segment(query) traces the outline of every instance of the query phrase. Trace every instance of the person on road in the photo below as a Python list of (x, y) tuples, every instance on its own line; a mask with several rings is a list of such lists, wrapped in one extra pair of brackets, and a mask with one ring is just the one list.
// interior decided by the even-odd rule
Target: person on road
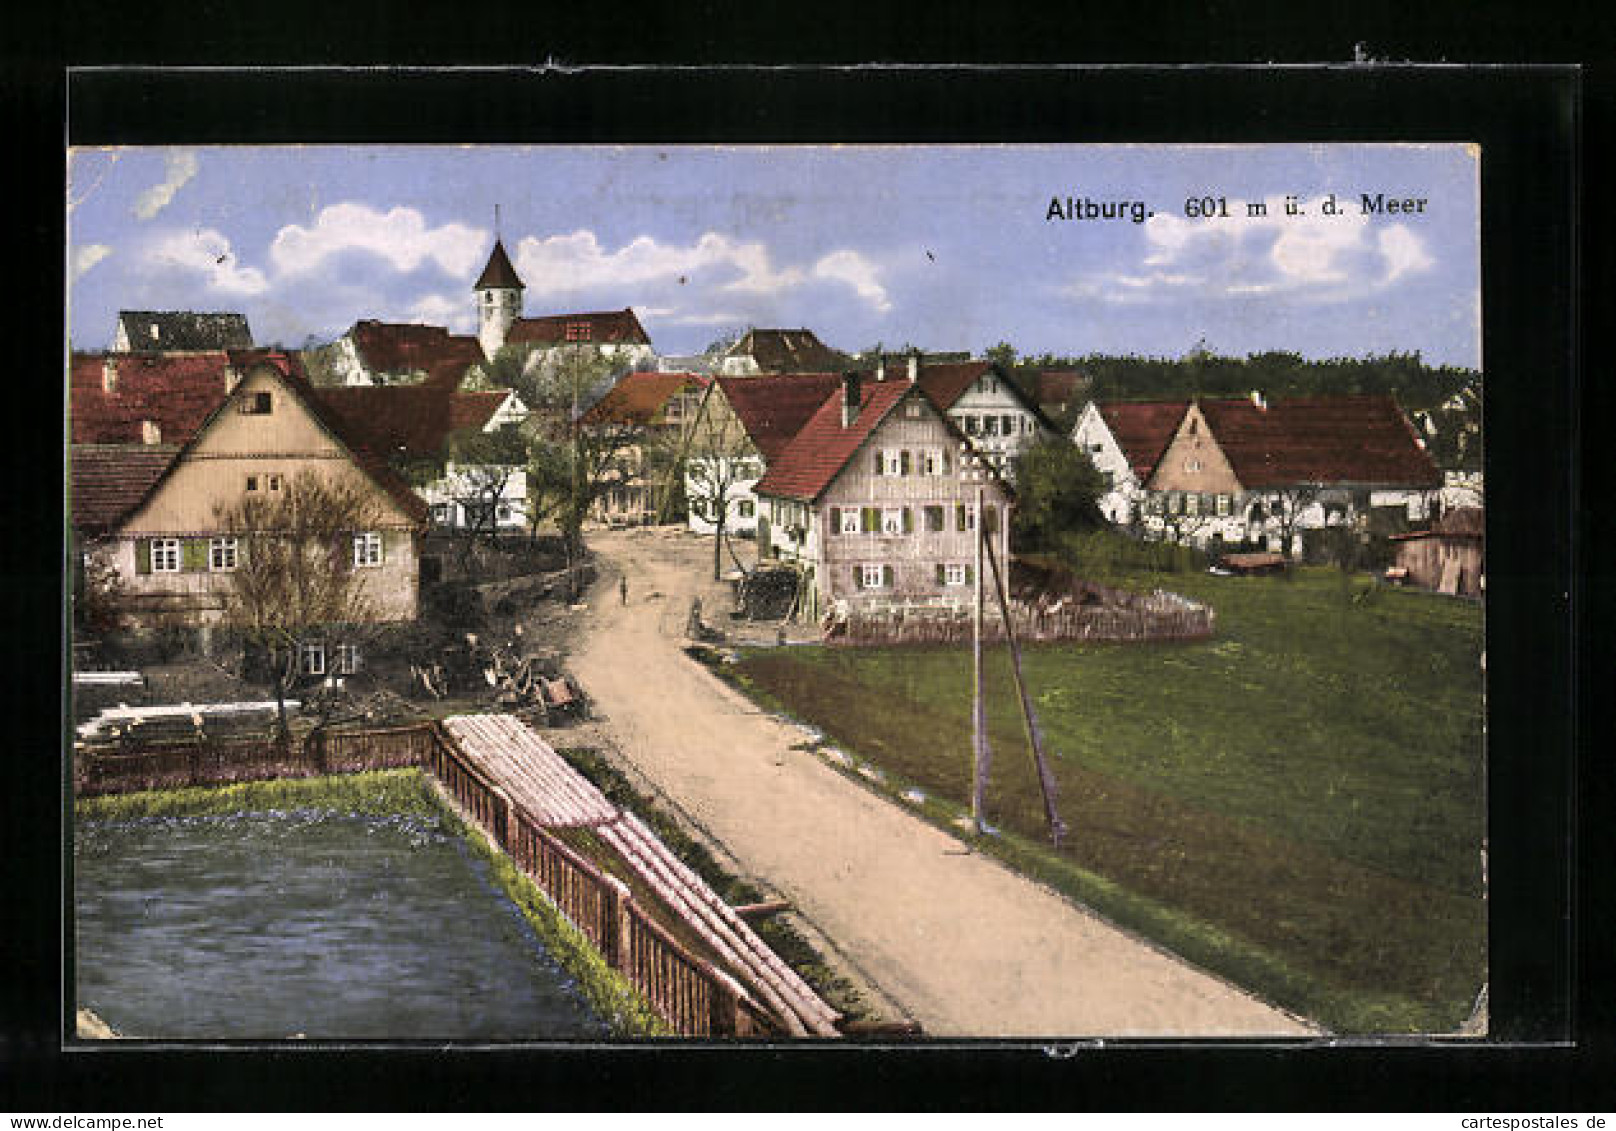
[(627, 600), (628, 585), (627, 584), (626, 575), (620, 575), (619, 584), (619, 588), (620, 598), (622, 605), (626, 606)]

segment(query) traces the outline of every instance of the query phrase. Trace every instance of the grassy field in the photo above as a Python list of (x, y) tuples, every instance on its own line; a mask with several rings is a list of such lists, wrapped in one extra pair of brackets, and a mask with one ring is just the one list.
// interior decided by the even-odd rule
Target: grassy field
[[(1134, 577), (1135, 588), (1167, 587), (1215, 606), (1218, 631), (1205, 643), (1143, 646), (1053, 645), (1028, 649), (1024, 667), (1059, 780), (1059, 810), (1072, 831), (1058, 854), (1044, 844), (1042, 810), (1004, 649), (989, 652), (990, 738), (995, 751), (986, 818), (1003, 831), (990, 847), (1017, 866), (1191, 959), (1339, 1033), (1451, 1031), (1464, 1021), (1486, 976), (1480, 852), (1484, 823), (1482, 628), (1479, 606), (1427, 594), (1377, 589), (1322, 568), (1288, 578)], [(894, 789), (914, 786), (957, 806), (969, 799), (970, 650), (790, 648), (752, 652), (725, 669), (729, 678), (887, 772)]]

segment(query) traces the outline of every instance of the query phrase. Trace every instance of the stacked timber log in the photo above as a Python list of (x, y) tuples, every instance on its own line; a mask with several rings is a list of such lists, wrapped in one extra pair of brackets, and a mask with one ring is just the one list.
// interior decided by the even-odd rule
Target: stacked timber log
[(611, 848), (647, 889), (704, 943), (749, 1000), (776, 1018), (790, 1035), (836, 1036), (839, 1015), (812, 991), (699, 876), (681, 862), (636, 816), (618, 808), (528, 727), (509, 715), (466, 715), (443, 719), (443, 730), (478, 769), (498, 784), (516, 811), (539, 826), (557, 829), (587, 828)]

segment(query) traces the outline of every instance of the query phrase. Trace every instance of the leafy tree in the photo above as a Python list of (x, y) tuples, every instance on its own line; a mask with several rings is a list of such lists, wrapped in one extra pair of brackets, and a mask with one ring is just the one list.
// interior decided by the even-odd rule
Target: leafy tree
[(1044, 437), (1021, 453), (1017, 461), (1015, 479), (1017, 500), (1013, 529), (1025, 549), (1053, 547), (1063, 532), (1096, 528), (1105, 523), (1097, 501), (1107, 488), (1105, 477), (1094, 466), (1087, 453), (1063, 437)]
[(281, 492), (253, 494), (215, 512), (219, 528), (237, 537), (237, 561), (225, 599), (224, 621), (266, 654), (277, 705), (278, 729), (283, 741), (288, 734), (285, 700), (299, 673), (299, 645), (339, 625), (348, 630), (375, 620), (375, 606), (361, 573), (353, 568), (355, 534), (376, 529), (382, 514), (374, 496), (353, 479), (333, 480), (309, 470), (293, 476)]
[(713, 575), (715, 580), (722, 575), (722, 557), (730, 505), (740, 492), (740, 483), (758, 478), (760, 472), (755, 451), (743, 428), (722, 399), (715, 397), (713, 384), (704, 397), (687, 440), (684, 460), (686, 489), (690, 506), (714, 525)]

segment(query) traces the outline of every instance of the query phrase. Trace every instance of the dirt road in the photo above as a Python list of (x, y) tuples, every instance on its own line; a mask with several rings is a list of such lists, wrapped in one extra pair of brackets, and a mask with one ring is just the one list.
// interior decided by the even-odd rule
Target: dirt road
[[(710, 543), (678, 531), (634, 530), (591, 535), (601, 570), (569, 664), (604, 719), (603, 727), (620, 753), (725, 846), (744, 868), (778, 889), (871, 980), (934, 1036), (1298, 1035), (1313, 1032), (1305, 1024), (1117, 930), (840, 775), (804, 749), (802, 730), (762, 712), (681, 653), (692, 596), (705, 591), (709, 622), (726, 606), (712, 599)], [(627, 581), (627, 604), (621, 600), (619, 578)]]

